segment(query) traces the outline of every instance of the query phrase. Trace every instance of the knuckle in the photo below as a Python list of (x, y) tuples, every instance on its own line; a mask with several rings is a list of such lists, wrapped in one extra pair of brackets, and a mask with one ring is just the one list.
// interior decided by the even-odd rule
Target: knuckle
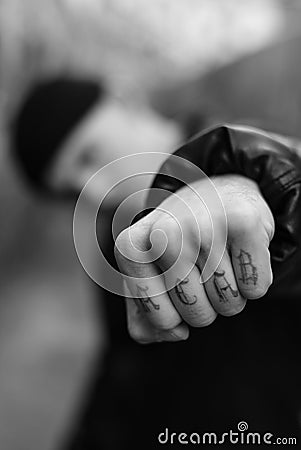
[(200, 249), (205, 253), (209, 251), (212, 245), (213, 239), (215, 234), (219, 234), (219, 225), (218, 221), (214, 220), (212, 215), (205, 213), (199, 217), (194, 227), (190, 226), (187, 228), (189, 235), (189, 240), (196, 248), (200, 246)]
[(153, 224), (151, 228), (152, 232), (155, 231), (159, 230), (165, 233), (168, 238), (172, 241), (176, 241), (181, 234), (181, 230), (180, 226), (175, 219), (161, 219)]
[(167, 258), (172, 257), (179, 252), (179, 244), (182, 242), (181, 229), (178, 223), (174, 220), (166, 220), (162, 219), (152, 225), (151, 230), (151, 249), (153, 256), (157, 259), (162, 258), (166, 259)]
[(258, 226), (261, 221), (261, 217), (259, 211), (255, 208), (249, 205), (247, 206), (237, 207), (233, 210), (231, 212), (228, 217), (230, 227), (232, 231), (240, 233), (243, 232), (258, 232)]
[(114, 244), (114, 253), (116, 258), (118, 262), (123, 262), (124, 258), (128, 258), (130, 260), (135, 256), (138, 250), (145, 250), (147, 246), (148, 237), (148, 233), (145, 229), (141, 229), (138, 227), (129, 227), (121, 232), (117, 237)]

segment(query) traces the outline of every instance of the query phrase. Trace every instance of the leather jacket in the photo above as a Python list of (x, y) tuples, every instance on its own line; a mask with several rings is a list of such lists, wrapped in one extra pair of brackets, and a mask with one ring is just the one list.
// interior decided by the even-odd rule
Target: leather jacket
[[(276, 135), (251, 127), (224, 124), (204, 131), (194, 137), (174, 153), (197, 166), (209, 177), (230, 173), (243, 175), (256, 181), (273, 214), (275, 222), (275, 233), (270, 246), (272, 267), (274, 275), (274, 281), (272, 290), (278, 294), (289, 285), (290, 292), (299, 291), (298, 286), (299, 278), (301, 288), (301, 280), (299, 262), (301, 263), (301, 160), (292, 141), (284, 137)], [(178, 178), (179, 168), (172, 158), (168, 158), (161, 168), (153, 183), (152, 187), (174, 192), (184, 185)], [(191, 165), (184, 167), (186, 161), (182, 160), (182, 170), (189, 172)], [(152, 190), (149, 199), (153, 207)], [(191, 181), (194, 181), (195, 174), (191, 173)]]

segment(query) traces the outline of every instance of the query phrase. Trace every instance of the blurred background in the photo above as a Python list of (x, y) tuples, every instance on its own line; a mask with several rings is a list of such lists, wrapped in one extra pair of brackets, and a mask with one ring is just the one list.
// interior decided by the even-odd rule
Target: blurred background
[[(99, 447), (98, 441), (97, 414), (93, 408), (85, 420), (93, 423), (89, 437), (89, 444), (76, 444), (78, 434), (85, 409), (91, 401), (92, 384), (100, 383), (118, 326), (109, 326), (108, 314), (122, 314), (102, 308), (104, 293), (99, 291), (80, 266), (73, 248), (72, 233), (72, 215), (74, 203), (43, 195), (28, 185), (12, 154), (14, 128), (11, 127), (29, 93), (42, 81), (64, 77), (92, 80), (104, 89), (107, 109), (114, 112), (107, 126), (99, 125), (100, 130), (112, 130), (118, 138), (122, 129), (122, 139), (107, 147), (102, 139), (94, 170), (118, 157), (137, 151), (171, 151), (188, 137), (205, 127), (224, 121), (241, 121), (300, 138), (301, 72), (301, 0), (293, 0), (144, 0), (0, 0), (0, 262), (0, 450), (49, 450), (73, 448), (84, 450), (96, 448), (124, 448), (117, 445)], [(68, 158), (58, 159), (60, 177), (69, 171), (68, 161), (75, 147), (76, 134), (67, 145)], [(109, 430), (118, 433), (118, 426), (111, 421)], [(42, 106), (47, 118), (48, 102)], [(95, 394), (96, 401), (101, 405), (102, 399)], [(43, 145), (34, 150), (43, 153)], [(122, 104), (122, 114), (115, 108)], [(100, 106), (99, 121), (102, 117), (101, 101)], [(125, 327), (122, 317), (119, 326)], [(135, 138), (130, 133), (133, 126)], [(80, 191), (80, 182), (75, 188)]]

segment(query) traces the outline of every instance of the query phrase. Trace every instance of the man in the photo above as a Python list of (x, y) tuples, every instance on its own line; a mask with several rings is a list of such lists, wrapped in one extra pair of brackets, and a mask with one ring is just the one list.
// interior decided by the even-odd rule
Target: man
[[(60, 447), (73, 422), (87, 388), (96, 360), (99, 373), (103, 374), (103, 358), (108, 345), (107, 330), (104, 318), (103, 293), (89, 282), (77, 258), (73, 243), (72, 222), (75, 201), (86, 182), (102, 166), (129, 153), (152, 149), (168, 151), (177, 144), (181, 135), (177, 126), (146, 109), (136, 109), (109, 95), (101, 84), (92, 79), (81, 77), (63, 76), (41, 80), (34, 85), (20, 103), (11, 124), (11, 157), (22, 193), (17, 209), (16, 218), (12, 226), (14, 239), (6, 257), (2, 283), (2, 307), (1, 370), (0, 447), (9, 449), (21, 446), (33, 449)], [(123, 178), (123, 164), (116, 167), (111, 166), (93, 190), (89, 189), (85, 204), (87, 212), (111, 186), (111, 176)], [(112, 211), (128, 193), (123, 188), (108, 198), (102, 218), (106, 234)], [(146, 183), (141, 178), (137, 180), (136, 188)]]
[[(190, 339), (186, 342), (148, 349), (141, 350), (135, 364), (135, 370), (145, 382), (135, 378), (135, 388), (143, 394), (144, 412), (140, 420), (137, 412), (142, 406), (138, 396), (133, 396), (132, 401), (137, 403), (135, 410), (131, 408), (134, 428), (126, 434), (126, 439), (150, 449), (158, 445), (158, 437), (170, 444), (170, 434), (175, 431), (173, 447), (181, 446), (176, 436), (180, 433), (207, 432), (226, 433), (231, 430), (239, 432), (239, 422), (245, 421), (250, 432), (271, 433), (274, 438), (288, 436), (299, 438), (301, 404), (301, 366), (299, 346), (300, 310), (299, 262), (300, 258), (300, 162), (297, 152), (285, 143), (285, 138), (247, 127), (224, 125), (204, 132), (179, 149), (175, 154), (184, 159), (179, 163), (170, 158), (161, 168), (153, 186), (176, 193), (159, 204), (159, 199), (150, 197), (151, 206), (160, 206), (119, 235), (115, 253), (122, 272), (126, 275), (127, 317), (129, 333), (139, 343), (186, 340), (190, 333)], [(224, 206), (228, 223), (225, 249), (220, 258), (208, 257), (214, 239), (224, 238), (221, 211), (212, 206), (213, 199), (207, 179), (195, 179), (191, 163), (201, 168), (212, 180)], [(191, 171), (191, 183), (183, 187), (179, 165), (186, 172)], [(211, 265), (209, 273), (203, 274), (207, 259)], [(152, 259), (145, 260), (142, 253), (151, 253)]]
[[(229, 225), (228, 245), (221, 261), (213, 261), (212, 276), (200, 284), (200, 277), (203, 266), (202, 255), (190, 271), (192, 260), (186, 255), (188, 264), (168, 281), (175, 286), (169, 297), (161, 287), (161, 298), (152, 297), (152, 289), (159, 291), (157, 286), (139, 286), (140, 301), (127, 301), (130, 334), (140, 342), (187, 339), (189, 331), (192, 336), (188, 347), (152, 347), (148, 350), (138, 348), (129, 343), (118, 320), (120, 306), (112, 307), (112, 301), (108, 302), (113, 334), (113, 345), (105, 375), (94, 396), (94, 404), (81, 428), (74, 445), (80, 448), (96, 448), (100, 444), (109, 448), (125, 448), (133, 442), (153, 449), (154, 440), (166, 421), (180, 430), (184, 426), (208, 425), (224, 431), (230, 420), (248, 420), (254, 412), (259, 413), (253, 426), (279, 426), (280, 416), (269, 415), (273, 405), (266, 406), (265, 382), (259, 383), (256, 367), (253, 363), (254, 355), (262, 356), (257, 350), (260, 342), (253, 328), (260, 327), (259, 336), (265, 335), (268, 307), (258, 315), (258, 303), (253, 303), (233, 322), (221, 317), (234, 315), (244, 309), (247, 298), (261, 297), (273, 280), (268, 250), (276, 222), (275, 236), (284, 236), (286, 247), (274, 252), (274, 261), (285, 259), (294, 249), (298, 221), (294, 220), (298, 206), (298, 197), (293, 195), (293, 165), (298, 159), (274, 139), (268, 139), (268, 155), (276, 158), (267, 158), (266, 141), (261, 132), (245, 132), (247, 147), (256, 146), (256, 158), (248, 158), (246, 147), (241, 155), (232, 151), (228, 135), (222, 127), (200, 137), (205, 165), (196, 163), (201, 152), (191, 151), (196, 139), (178, 153), (197, 164), (209, 175), (232, 174), (234, 154), (238, 163), (243, 161), (248, 170), (238, 172), (241, 176), (217, 177), (214, 181), (219, 195), (224, 202)], [(62, 139), (70, 128), (65, 126), (52, 146), (51, 133), (46, 140), (43, 128), (39, 127), (40, 133), (30, 135), (35, 141), (35, 145), (27, 145), (32, 141), (22, 138), (15, 154), (22, 169), (38, 189), (61, 195), (79, 192), (84, 183), (107, 159), (102, 160), (102, 150), (114, 160), (109, 143), (122, 152), (128, 148), (135, 152), (135, 146), (125, 146), (115, 128), (118, 122), (118, 130), (133, 131), (114, 118), (126, 117), (122, 114), (109, 114), (110, 119), (103, 128), (98, 120), (103, 116), (100, 107), (98, 119), (93, 121), (94, 113), (85, 121), (80, 121), (80, 113), (72, 123), (82, 124), (70, 138)], [(168, 266), (177, 254), (178, 230), (173, 221), (155, 210), (131, 228), (134, 238), (143, 247), (149, 248), (149, 232), (161, 228), (170, 238), (166, 252), (161, 259), (162, 243), (159, 238), (152, 249), (155, 263), (146, 268), (152, 273)], [(256, 175), (264, 173), (267, 179), (287, 177), (289, 198), (283, 199), (282, 190), (276, 191), (275, 198), (283, 212), (277, 216), (269, 191), (262, 197), (264, 179)], [(179, 197), (192, 211), (199, 208), (199, 193), (210, 202), (208, 182), (193, 179), (196, 195), (191, 195), (190, 190), (182, 190)], [(166, 199), (166, 205), (180, 222), (185, 238), (198, 248), (197, 236), (179, 211), (179, 204), (172, 199)], [(206, 212), (202, 209), (196, 216), (199, 229), (208, 248), (212, 238)], [(158, 141), (146, 139), (146, 133), (138, 133), (137, 126), (131, 136), (142, 136), (137, 150), (160, 150)], [(135, 277), (146, 264), (127, 265), (117, 251), (117, 258), (123, 271)], [(167, 125), (162, 147), (175, 144), (179, 134)], [(172, 184), (167, 176), (157, 180), (155, 185), (168, 190), (174, 190), (181, 186), (177, 180)], [(296, 429), (296, 411), (289, 408), (293, 413), (282, 424), (284, 430)], [(272, 352), (261, 367), (263, 378), (271, 382), (267, 368), (276, 358)], [(129, 251), (128, 235), (125, 231), (118, 240), (119, 249)], [(104, 179), (104, 185), (91, 193), (90, 199), (97, 199), (102, 191), (108, 187)], [(278, 350), (288, 342), (269, 332), (275, 339)], [(106, 137), (111, 129), (112, 140), (105, 139), (105, 146), (99, 146), (102, 132)], [(256, 402), (252, 390), (259, 386), (260, 403)], [(243, 370), (248, 365), (247, 354), (242, 365), (242, 355), (245, 348), (250, 357), (248, 371)], [(295, 371), (290, 388), (294, 389), (299, 372)], [(148, 136), (163, 136), (151, 127)], [(137, 300), (137, 288), (129, 286), (132, 296)], [(213, 322), (219, 313), (219, 320), (209, 328), (201, 328)], [(165, 410), (156, 408), (163, 398)], [(274, 168), (280, 166), (283, 172), (274, 174)], [(296, 344), (289, 333), (285, 339)], [(89, 144), (91, 137), (99, 151)], [(258, 165), (262, 158), (270, 164)], [(270, 342), (265, 342), (265, 348), (270, 352)], [(108, 107), (105, 111), (114, 112), (116, 108)], [(141, 406), (148, 405), (141, 416)], [(278, 326), (277, 319), (269, 329)], [(143, 436), (147, 437), (149, 444), (143, 442)], [(289, 358), (289, 364), (294, 364), (294, 358)], [(281, 306), (275, 303), (274, 312)], [(211, 171), (212, 167), (218, 168), (218, 172)], [(37, 128), (34, 120), (31, 129)], [(230, 387), (235, 379), (235, 389)], [(116, 403), (121, 407), (116, 412)], [(116, 435), (116, 426), (121, 431)], [(98, 430), (99, 423), (105, 425)], [(32, 165), (37, 157), (38, 164)], [(283, 313), (280, 320), (287, 318)], [(138, 315), (136, 303), (140, 306)], [(249, 406), (252, 399), (254, 408)], [(70, 112), (76, 111), (73, 105)], [(79, 91), (78, 85), (73, 92)], [(255, 224), (258, 228), (254, 235)]]

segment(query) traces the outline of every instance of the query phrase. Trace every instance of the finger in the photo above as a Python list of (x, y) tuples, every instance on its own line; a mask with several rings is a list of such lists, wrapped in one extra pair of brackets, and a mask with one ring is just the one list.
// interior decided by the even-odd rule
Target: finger
[(189, 245), (186, 238), (182, 249), (181, 241), (178, 237), (178, 226), (173, 222), (169, 222), (160, 225), (167, 237), (167, 240), (170, 244), (162, 255), (161, 248), (158, 242), (154, 242), (154, 251), (158, 251), (161, 255), (157, 260), (157, 264), (164, 276), (166, 286), (169, 290), (169, 295), (181, 317), (190, 325), (194, 327), (203, 327), (212, 323), (215, 319), (217, 315), (209, 301), (203, 285), (200, 281), (201, 275), (193, 260), (193, 252), (190, 252)]
[(205, 282), (205, 289), (213, 307), (217, 313), (226, 316), (232, 316), (241, 312), (244, 308), (246, 304), (246, 300), (239, 291), (237, 284), (230, 257), (227, 251), (225, 251), (220, 263), (219, 263), (218, 267), (213, 269), (213, 273), (209, 280)]
[(268, 249), (269, 241), (269, 236), (266, 230), (260, 221), (249, 220), (242, 222), (240, 228), (235, 232), (230, 240), (230, 249), (233, 266), (239, 290), (244, 297), (250, 299), (255, 299), (264, 296), (272, 282), (273, 278), (270, 260), (270, 254)]
[(204, 327), (210, 325), (216, 318), (217, 314), (209, 301), (203, 285), (201, 282), (201, 275), (198, 268), (195, 265), (188, 274), (183, 266), (183, 270), (177, 270), (177, 272), (172, 274), (167, 278), (172, 277), (173, 281), (167, 280), (168, 284), (172, 283), (176, 286), (169, 293), (174, 305), (181, 316), (190, 326), (197, 327)]
[[(183, 321), (173, 304), (166, 290), (164, 279), (159, 270), (154, 263), (144, 262), (147, 260), (145, 256), (148, 243), (145, 242), (145, 237), (149, 234), (144, 228), (140, 234), (141, 228), (137, 227), (131, 233), (129, 238), (129, 228), (118, 237), (118, 250), (115, 251), (117, 261), (122, 273), (126, 275), (126, 283), (131, 295), (140, 306), (147, 318), (153, 326), (161, 330), (172, 330)], [(139, 251), (139, 261), (136, 259), (137, 255), (137, 248)], [(135, 248), (132, 247), (135, 243)]]
[[(169, 330), (160, 330), (152, 325), (139, 305), (138, 306), (133, 298), (126, 298), (127, 318), (128, 330), (131, 337), (137, 342), (141, 344), (145, 344), (161, 342), (175, 342), (185, 340), (189, 337), (189, 327), (183, 322), (173, 329)], [(129, 290), (125, 288), (126, 295), (129, 296), (130, 294)]]

